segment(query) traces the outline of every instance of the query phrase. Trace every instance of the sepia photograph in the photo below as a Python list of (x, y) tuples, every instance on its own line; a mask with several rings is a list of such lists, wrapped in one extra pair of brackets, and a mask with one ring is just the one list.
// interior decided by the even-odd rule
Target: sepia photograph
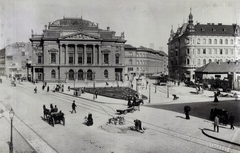
[(50, 0), (0, 0), (0, 153), (226, 153), (240, 153), (240, 0)]

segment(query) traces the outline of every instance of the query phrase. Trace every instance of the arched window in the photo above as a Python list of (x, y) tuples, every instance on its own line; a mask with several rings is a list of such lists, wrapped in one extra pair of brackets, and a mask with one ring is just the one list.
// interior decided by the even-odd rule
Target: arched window
[(201, 65), (201, 62), (199, 58), (197, 61), (198, 66), (199, 65)]
[(189, 65), (190, 63), (190, 61), (188, 57), (187, 59), (187, 63), (185, 64)]
[(83, 80), (83, 70), (79, 70), (78, 73), (78, 80)]
[(203, 44), (206, 44), (206, 39), (203, 39)]
[(57, 71), (53, 70), (51, 72), (51, 78), (54, 79), (56, 78), (56, 72)]
[(92, 70), (88, 70), (87, 73), (87, 80), (92, 80), (93, 75)]
[(214, 44), (217, 44), (217, 39), (214, 39)]
[(231, 44), (233, 44), (233, 39), (231, 39)]
[(212, 44), (212, 40), (210, 38), (209, 40), (209, 44)]
[(221, 44), (223, 44), (223, 40), (221, 38), (219, 42)]
[(206, 59), (203, 59), (203, 65), (207, 64), (206, 63)]
[(142, 59), (140, 62), (141, 66), (143, 63)]
[(139, 57), (139, 54), (137, 52), (136, 56)]
[(132, 59), (129, 59), (129, 65), (132, 65)]
[(108, 78), (108, 71), (106, 70), (104, 70), (104, 76), (107, 80)]
[(119, 64), (119, 56), (121, 56), (117, 53), (115, 56), (115, 64)]
[(137, 71), (139, 71), (139, 67), (137, 67)]
[(136, 64), (139, 65), (139, 61), (137, 59)]
[(74, 80), (74, 72), (71, 68), (71, 70), (69, 70), (69, 80)]
[(228, 44), (228, 39), (225, 39), (225, 44)]

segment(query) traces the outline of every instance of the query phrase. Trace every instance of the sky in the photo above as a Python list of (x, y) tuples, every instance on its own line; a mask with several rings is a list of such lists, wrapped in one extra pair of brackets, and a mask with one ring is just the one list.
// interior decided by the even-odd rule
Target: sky
[(173, 27), (174, 33), (184, 22), (188, 22), (188, 18), (191, 7), (194, 23), (198, 22), (202, 24), (212, 23), (233, 24), (240, 24), (240, 0), (0, 0), (0, 49), (1, 49), (10, 44), (17, 42), (29, 42), (29, 38), (31, 37), (31, 30), (38, 34), (42, 34), (45, 25), (49, 23), (65, 17), (77, 17), (97, 23), (101, 29), (106, 29), (107, 27), (116, 32), (116, 35), (121, 35), (121, 31), (125, 33), (126, 44), (130, 44), (136, 47), (144, 46), (145, 47), (150, 47), (150, 44), (154, 44), (154, 50), (161, 50), (167, 53), (167, 48), (168, 39), (170, 35), (171, 27)]

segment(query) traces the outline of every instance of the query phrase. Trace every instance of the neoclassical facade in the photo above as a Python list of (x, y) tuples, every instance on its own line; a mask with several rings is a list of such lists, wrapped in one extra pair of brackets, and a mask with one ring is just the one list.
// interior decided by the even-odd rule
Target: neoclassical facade
[(133, 45), (126, 44), (124, 48), (125, 48), (125, 63), (126, 67), (125, 70), (125, 74), (129, 80), (130, 78), (131, 80), (132, 76), (139, 75), (145, 75), (147, 76), (158, 73), (162, 73), (165, 74), (166, 69), (167, 65), (165, 65), (166, 63), (164, 62), (167, 56), (163, 51), (159, 51), (148, 48), (141, 46), (137, 48), (132, 46)]
[(79, 18), (67, 18), (63, 18), (49, 23), (49, 26), (45, 25), (45, 29), (43, 30), (43, 34), (39, 35), (32, 32), (32, 38), (30, 38), (33, 47), (32, 72), (33, 81), (37, 79), (41, 81), (53, 82), (74, 81), (85, 81), (89, 80), (102, 81), (108, 81), (123, 80), (124, 62), (124, 45), (126, 41), (124, 38), (124, 34), (122, 31), (121, 36), (115, 36), (115, 31), (111, 31), (109, 27), (105, 30), (99, 28), (98, 24)]
[(234, 24), (230, 25), (224, 25), (220, 23), (216, 24), (212, 23), (202, 24), (198, 23), (194, 25), (193, 22), (193, 16), (191, 12), (190, 13), (188, 23), (185, 23), (174, 32), (172, 28), (171, 32), (170, 37), (168, 41), (169, 69), (169, 74), (171, 78), (182, 80), (186, 80), (184, 79), (195, 81), (195, 76), (194, 71), (198, 68), (210, 62), (222, 62), (235, 61), (240, 59), (240, 31), (239, 25)]

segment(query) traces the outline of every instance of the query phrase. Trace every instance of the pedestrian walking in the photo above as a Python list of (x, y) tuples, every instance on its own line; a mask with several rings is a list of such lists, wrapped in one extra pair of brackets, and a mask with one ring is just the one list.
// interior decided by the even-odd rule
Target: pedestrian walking
[(37, 85), (34, 89), (34, 92), (37, 93)]
[(75, 103), (75, 101), (74, 99), (72, 105), (72, 109), (71, 113), (75, 112), (76, 114), (76, 107), (77, 107)]
[(147, 90), (148, 82), (148, 81), (146, 81), (146, 88)]
[(219, 132), (219, 119), (218, 115), (216, 115), (214, 121), (214, 133), (217, 126), (217, 132)]
[(97, 100), (98, 93), (97, 89), (95, 92), (95, 97)]
[(234, 129), (234, 126), (233, 125), (235, 118), (232, 112), (229, 118), (230, 128), (231, 129), (235, 130)]
[(219, 101), (217, 97), (217, 93), (215, 91), (214, 94), (214, 102), (219, 102)]
[(47, 88), (47, 92), (49, 92), (49, 85)]
[(45, 86), (43, 84), (42, 86), (42, 90), (44, 90)]

